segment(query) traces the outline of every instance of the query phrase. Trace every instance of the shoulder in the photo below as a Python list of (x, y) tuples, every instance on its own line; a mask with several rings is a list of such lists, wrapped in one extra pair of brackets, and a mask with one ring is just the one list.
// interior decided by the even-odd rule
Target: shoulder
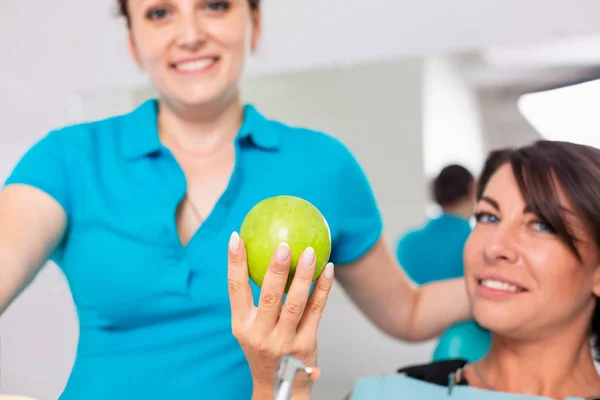
[(399, 369), (397, 372), (408, 376), (412, 378), (435, 384), (444, 385), (448, 385), (448, 379), (450, 374), (455, 372), (459, 369), (464, 367), (467, 363), (467, 361), (462, 359), (452, 359), (450, 360), (439, 361), (427, 364), (410, 366)]
[(356, 158), (350, 149), (338, 138), (327, 132), (316, 129), (303, 126), (297, 126), (280, 121), (269, 119), (268, 124), (270, 128), (277, 135), (284, 150), (288, 150), (296, 152), (303, 150), (308, 150), (317, 157), (328, 162), (345, 163), (350, 163), (355, 162)]
[(87, 122), (82, 122), (63, 126), (52, 130), (41, 139), (44, 141), (51, 142), (81, 142), (92, 139), (92, 138), (100, 133), (105, 134), (109, 132), (115, 132), (119, 130), (122, 122), (126, 117), (126, 115), (119, 115), (100, 120), (96, 120)]
[(424, 231), (426, 225), (424, 226), (414, 227), (408, 230), (400, 236), (399, 240), (397, 245), (398, 249), (409, 249), (413, 248), (416, 244), (421, 242), (423, 237)]
[(439, 218), (439, 219), (443, 224), (451, 226), (454, 230), (465, 232), (470, 232), (472, 229), (471, 225), (470, 220), (464, 217), (459, 217), (450, 215), (446, 215)]
[(410, 242), (416, 240), (418, 240), (424, 233), (428, 225), (428, 222), (426, 222), (420, 225), (415, 225), (405, 231), (401, 236), (399, 241), (402, 242)]
[(123, 139), (123, 134), (128, 130), (127, 126), (132, 124), (131, 120), (135, 117), (133, 112), (113, 116), (102, 119), (76, 123), (57, 128), (49, 132), (38, 141), (37, 146), (54, 147), (59, 148), (67, 153), (74, 153), (74, 155), (78, 155), (92, 152), (95, 153), (110, 151), (118, 147)]

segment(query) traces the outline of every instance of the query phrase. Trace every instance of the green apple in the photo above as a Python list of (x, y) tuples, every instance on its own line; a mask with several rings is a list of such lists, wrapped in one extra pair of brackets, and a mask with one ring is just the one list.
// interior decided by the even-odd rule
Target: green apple
[(287, 195), (282, 195), (265, 199), (253, 207), (245, 217), (240, 230), (240, 235), (246, 247), (249, 272), (250, 278), (261, 288), (265, 274), (270, 264), (270, 260), (280, 243), (287, 242), (290, 247), (292, 258), (288, 280), (285, 293), (289, 290), (295, 273), (297, 264), (302, 253), (308, 246), (313, 247), (316, 258), (316, 267), (313, 282), (318, 278), (328, 262), (331, 252), (331, 233), (326, 220), (319, 210), (311, 203), (301, 198)]

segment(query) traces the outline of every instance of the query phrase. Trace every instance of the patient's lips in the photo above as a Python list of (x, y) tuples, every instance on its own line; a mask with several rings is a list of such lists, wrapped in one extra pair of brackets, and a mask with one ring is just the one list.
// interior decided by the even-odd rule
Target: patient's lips
[(495, 299), (511, 297), (522, 294), (527, 291), (527, 289), (513, 280), (498, 276), (482, 276), (477, 278), (478, 288), (478, 293), (480, 297)]

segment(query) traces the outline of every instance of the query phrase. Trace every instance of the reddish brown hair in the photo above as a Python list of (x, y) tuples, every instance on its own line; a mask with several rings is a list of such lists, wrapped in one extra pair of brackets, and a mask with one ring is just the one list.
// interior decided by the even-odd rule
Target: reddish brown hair
[[(125, 18), (127, 22), (127, 25), (130, 26), (131, 24), (130, 16), (128, 6), (128, 1), (126, 0), (118, 0), (118, 8), (119, 14)], [(260, 0), (248, 0), (251, 9), (254, 11), (258, 10), (258, 9), (260, 5)]]

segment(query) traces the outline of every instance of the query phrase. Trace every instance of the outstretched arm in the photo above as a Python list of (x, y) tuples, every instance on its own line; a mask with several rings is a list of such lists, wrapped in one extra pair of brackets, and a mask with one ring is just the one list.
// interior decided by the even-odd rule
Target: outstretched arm
[(471, 314), (464, 279), (455, 279), (418, 286), (411, 282), (388, 249), (385, 240), (381, 239), (362, 258), (351, 264), (341, 265), (336, 268), (336, 277), (355, 304), (373, 323), (386, 333), (401, 340), (412, 341), (426, 340), (437, 336), (452, 324), (469, 319)]
[(7, 187), (0, 192), (0, 314), (6, 309), (31, 280), (56, 246), (64, 232), (66, 224), (66, 215), (59, 203), (42, 191), (26, 185), (12, 185)]

